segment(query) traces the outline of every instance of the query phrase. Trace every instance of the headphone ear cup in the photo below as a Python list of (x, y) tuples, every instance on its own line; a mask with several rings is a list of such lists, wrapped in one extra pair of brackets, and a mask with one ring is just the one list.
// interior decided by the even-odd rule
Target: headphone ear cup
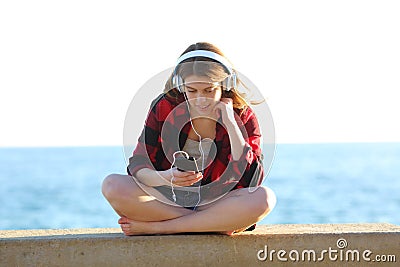
[(230, 76), (230, 87), (229, 87), (230, 89), (228, 90), (235, 89), (236, 89), (237, 85), (237, 78), (235, 70), (234, 72), (233, 70)]
[(183, 80), (181, 76), (179, 75), (177, 75), (177, 79), (178, 83), (177, 82), (177, 87), (180, 93), (184, 93), (183, 86)]
[(224, 91), (228, 91), (229, 90), (227, 86), (228, 86), (228, 80), (227, 82), (228, 78), (227, 78), (225, 79), (221, 82), (222, 90)]
[(183, 92), (182, 88), (183, 80), (180, 75), (174, 75), (173, 78), (173, 88), (176, 88), (180, 93), (184, 93)]
[(222, 83), (223, 88), (225, 91), (229, 91), (235, 88), (236, 88), (236, 75), (237, 74), (233, 73), (227, 77)]

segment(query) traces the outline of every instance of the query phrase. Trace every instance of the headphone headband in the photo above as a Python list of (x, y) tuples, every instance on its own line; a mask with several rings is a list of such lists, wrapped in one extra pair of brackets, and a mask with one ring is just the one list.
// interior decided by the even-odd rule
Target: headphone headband
[(205, 50), (193, 50), (195, 51), (191, 51), (184, 54), (180, 57), (178, 59), (176, 65), (180, 64), (182, 62), (187, 59), (195, 57), (204, 57), (209, 58), (215, 60), (220, 63), (225, 67), (228, 69), (230, 75), (231, 74), (233, 73), (233, 69), (230, 63), (222, 56), (218, 54), (211, 51)]
[(187, 59), (197, 57), (204, 57), (212, 59), (218, 62), (224, 66), (228, 70), (229, 74), (228, 78), (226, 80), (223, 84), (225, 91), (229, 91), (233, 88), (236, 88), (236, 74), (228, 60), (222, 56), (218, 54), (211, 51), (205, 50), (195, 50), (186, 53), (180, 56), (177, 61), (173, 74), (173, 78), (172, 79), (174, 87), (178, 89), (182, 93), (180, 86), (183, 82), (182, 78), (176, 73), (178, 67), (180, 63)]

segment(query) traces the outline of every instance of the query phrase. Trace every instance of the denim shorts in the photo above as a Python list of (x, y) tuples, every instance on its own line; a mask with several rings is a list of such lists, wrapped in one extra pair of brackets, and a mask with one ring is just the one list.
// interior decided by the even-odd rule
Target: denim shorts
[(167, 186), (156, 186), (158, 187), (154, 187), (154, 188), (171, 201), (183, 207), (188, 209), (193, 210), (196, 208), (200, 201), (199, 200), (199, 193), (195, 191), (186, 191), (174, 189), (174, 192), (176, 197), (176, 201), (174, 201), (172, 192), (171, 187)]

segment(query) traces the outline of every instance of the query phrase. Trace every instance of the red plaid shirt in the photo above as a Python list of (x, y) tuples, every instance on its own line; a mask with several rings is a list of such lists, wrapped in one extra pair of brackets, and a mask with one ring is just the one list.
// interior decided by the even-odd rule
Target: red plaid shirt
[[(134, 175), (139, 169), (148, 168), (160, 171), (169, 169), (173, 161), (173, 153), (182, 149), (188, 137), (189, 132), (191, 128), (189, 112), (185, 103), (181, 104), (186, 99), (180, 94), (177, 98), (162, 94), (152, 102), (144, 127), (132, 156), (129, 160), (129, 164), (127, 170), (130, 175)], [(203, 170), (202, 189), (207, 189), (206, 191), (213, 194), (218, 195), (234, 189), (260, 185), (263, 179), (264, 173), (262, 162), (262, 156), (260, 144), (260, 139), (261, 135), (257, 119), (251, 108), (249, 107), (239, 115), (239, 110), (234, 109), (238, 115), (236, 120), (246, 141), (246, 145), (239, 160), (235, 161), (231, 159), (231, 147), (228, 133), (220, 121), (216, 125), (216, 134), (214, 142), (216, 146), (216, 155), (213, 161)]]

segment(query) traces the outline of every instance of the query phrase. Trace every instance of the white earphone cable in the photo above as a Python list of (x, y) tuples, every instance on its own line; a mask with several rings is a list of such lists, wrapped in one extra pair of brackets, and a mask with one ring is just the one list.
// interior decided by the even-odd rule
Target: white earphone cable
[[(170, 169), (172, 177), (170, 181), (170, 184), (172, 192), (172, 197), (175, 203), (176, 201), (176, 194), (175, 194), (173, 182), (175, 178), (173, 174), (173, 173), (172, 169), (175, 163), (176, 158), (176, 154), (180, 153), (185, 154), (186, 158), (189, 159), (189, 156), (187, 152), (183, 151), (177, 151), (173, 153), (173, 162)], [(201, 169), (199, 170), (203, 171), (204, 170), (205, 162), (205, 154), (202, 145), (202, 139), (201, 135), (197, 132), (193, 124), (191, 117), (190, 118), (190, 123), (193, 130), (196, 135), (198, 136), (199, 140), (199, 149), (201, 156), (202, 162)], [(201, 189), (200, 191), (201, 185), (201, 181), (198, 187), (198, 201), (194, 207), (193, 210), (195, 210), (199, 204), (201, 200)], [(185, 101), (188, 109), (189, 115), (190, 117), (190, 109), (188, 100), (185, 92), (182, 92), (185, 98)], [(198, 169), (197, 163), (197, 159), (194, 159), (197, 169)]]

